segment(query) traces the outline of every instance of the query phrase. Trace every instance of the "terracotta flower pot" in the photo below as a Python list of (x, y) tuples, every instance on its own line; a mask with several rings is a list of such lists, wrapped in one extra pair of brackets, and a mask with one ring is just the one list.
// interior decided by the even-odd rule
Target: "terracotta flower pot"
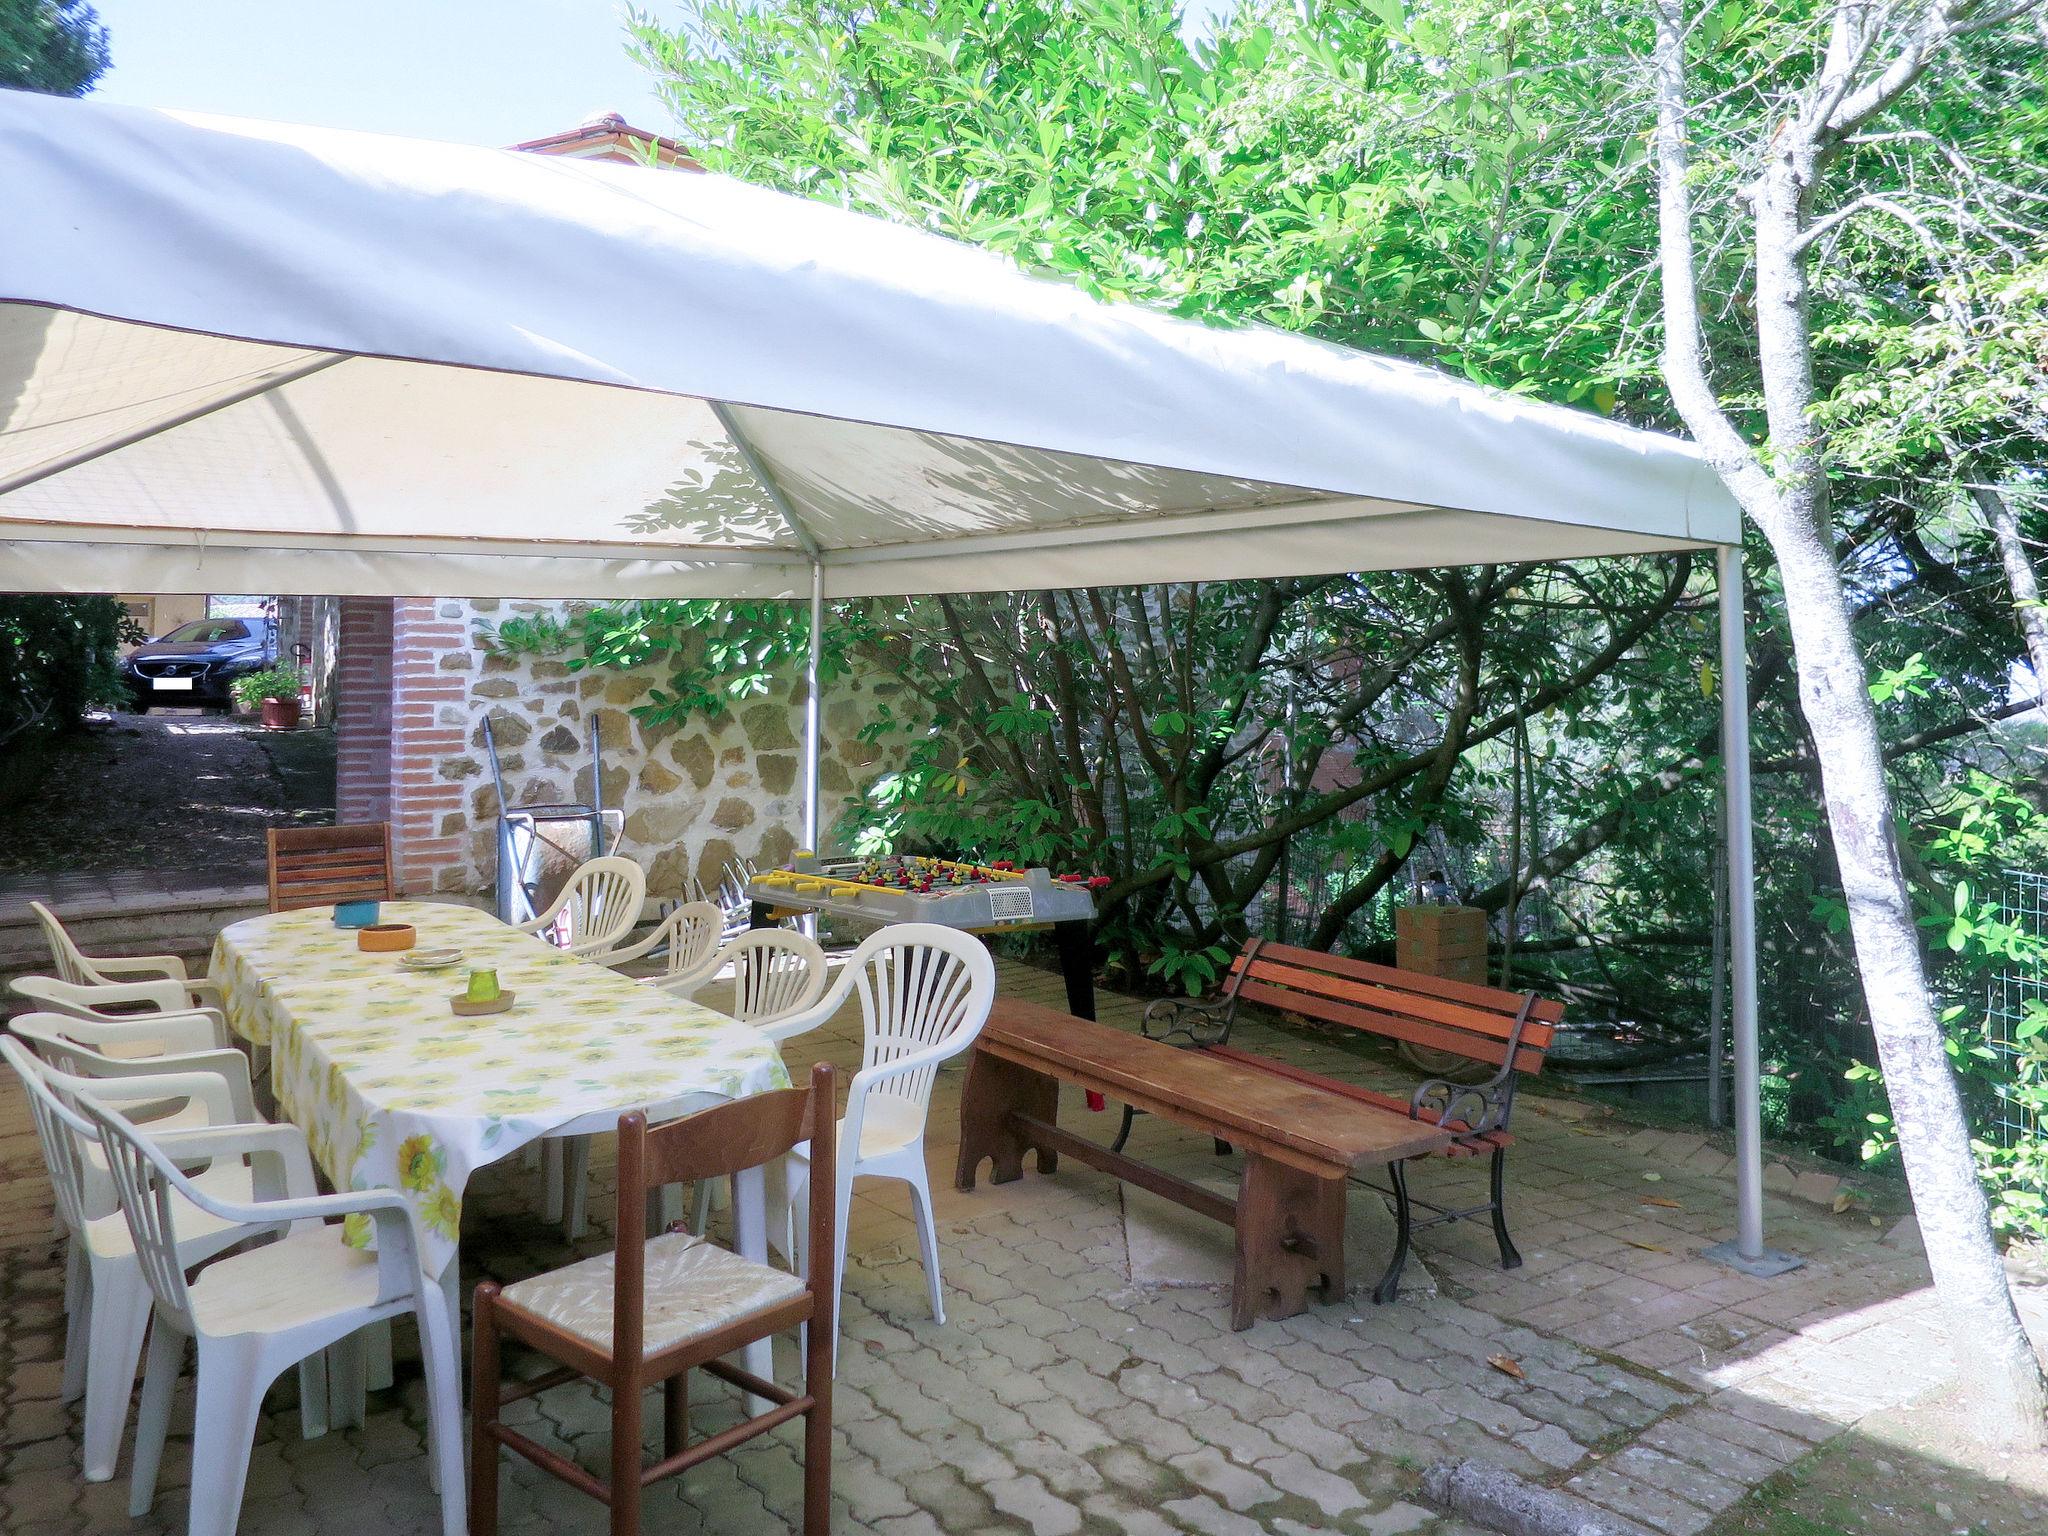
[(261, 723), (265, 730), (294, 730), (300, 723), (302, 710), (300, 700), (294, 699), (265, 699), (261, 707)]

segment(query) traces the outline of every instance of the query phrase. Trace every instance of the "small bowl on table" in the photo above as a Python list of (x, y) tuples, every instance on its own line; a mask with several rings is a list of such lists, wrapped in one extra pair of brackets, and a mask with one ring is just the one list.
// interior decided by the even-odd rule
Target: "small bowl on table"
[(344, 901), (336, 903), (333, 910), (333, 924), (337, 929), (364, 929), (379, 922), (380, 903), (373, 899)]
[(361, 928), (357, 934), (358, 950), (374, 953), (395, 953), (411, 950), (417, 941), (417, 931), (411, 924), (379, 923)]

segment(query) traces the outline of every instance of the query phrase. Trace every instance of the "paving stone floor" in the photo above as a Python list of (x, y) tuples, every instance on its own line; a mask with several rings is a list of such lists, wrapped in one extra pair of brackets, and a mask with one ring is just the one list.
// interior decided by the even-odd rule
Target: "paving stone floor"
[[(835, 1437), (835, 1529), (850, 1532), (1302, 1533), (1472, 1533), (1419, 1503), (1422, 1468), (1442, 1458), (1484, 1457), (1674, 1536), (1691, 1536), (1743, 1493), (1858, 1418), (1929, 1391), (1949, 1370), (1917, 1250), (1890, 1245), (1865, 1216), (1781, 1196), (1769, 1205), (1771, 1240), (1809, 1259), (1794, 1275), (1756, 1282), (1698, 1258), (1732, 1219), (1727, 1158), (1696, 1136), (1641, 1128), (1572, 1100), (1527, 1096), (1519, 1108), (1509, 1194), (1524, 1267), (1502, 1273), (1483, 1226), (1423, 1233), (1419, 1248), (1438, 1285), (1375, 1308), (1361, 1294), (1234, 1335), (1220, 1290), (1132, 1285), (1120, 1186), (1083, 1168), (959, 1194), (952, 1187), (959, 1069), (942, 1075), (930, 1137), (949, 1316), (931, 1320), (901, 1188), (864, 1184), (854, 1202)], [(190, 1458), (182, 1400), (155, 1512), (129, 1521), (125, 1483), (86, 1485), (76, 1476), (76, 1408), (59, 1402), (60, 1278), (43, 1176), (13, 1082), (0, 1099), (0, 1528), (18, 1534), (181, 1531)], [(276, 1390), (252, 1464), (241, 1530), (266, 1536), (432, 1531), (435, 1505), (425, 1477), (420, 1382), (401, 1335), (396, 1387), (373, 1395), (365, 1425), (302, 1441), (288, 1381)], [(782, 1532), (800, 1508), (797, 1431), (791, 1426), (657, 1490), (648, 1531)], [(563, 1262), (569, 1251), (538, 1218), (535, 1179), (512, 1161), (477, 1176), (466, 1207), (463, 1280), (509, 1279)], [(604, 1530), (596, 1504), (507, 1457), (502, 1512), (512, 1536)], [(514, 1411), (595, 1469), (605, 1465), (605, 1412), (594, 1392), (565, 1386)], [(1295, 1031), (1248, 1026), (1245, 1044), (1367, 1081), (1375, 1066)], [(857, 1062), (860, 1020), (853, 1011), (787, 1050), (793, 1070), (819, 1055)], [(1147, 1119), (1132, 1148), (1167, 1160), (1211, 1157), (1205, 1141)], [(710, 1433), (737, 1417), (737, 1401), (704, 1378), (693, 1399), (693, 1433)], [(1006, 964), (1005, 991), (1056, 1001), (1057, 979)], [(1437, 1162), (1416, 1176), (1426, 1196), (1484, 1175)], [(1113, 1122), (1066, 1104), (1067, 1121), (1107, 1136)], [(592, 1209), (611, 1204), (600, 1148)], [(1104, 998), (1104, 1017), (1131, 1023), (1129, 1000)]]

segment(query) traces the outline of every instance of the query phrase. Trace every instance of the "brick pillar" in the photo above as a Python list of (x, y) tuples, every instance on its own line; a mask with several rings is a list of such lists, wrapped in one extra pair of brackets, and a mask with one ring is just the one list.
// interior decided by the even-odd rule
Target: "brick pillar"
[(393, 601), (386, 598), (341, 598), (336, 676), (336, 820), (343, 823), (371, 823), (389, 820), (390, 810)]
[(391, 815), (397, 885), (408, 895), (462, 889), (461, 858), (466, 824), (461, 780), (443, 773), (444, 765), (464, 750), (469, 672), (468, 635), (460, 606), (440, 598), (403, 598), (392, 603), (390, 783)]

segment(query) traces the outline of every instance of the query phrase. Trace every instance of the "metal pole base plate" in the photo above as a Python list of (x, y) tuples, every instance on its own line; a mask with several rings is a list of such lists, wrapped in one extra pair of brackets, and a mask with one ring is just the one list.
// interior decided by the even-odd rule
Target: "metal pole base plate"
[(1802, 1267), (1805, 1262), (1801, 1257), (1765, 1247), (1756, 1257), (1745, 1257), (1739, 1251), (1736, 1242), (1730, 1240), (1704, 1249), (1701, 1257), (1755, 1278), (1771, 1278)]

